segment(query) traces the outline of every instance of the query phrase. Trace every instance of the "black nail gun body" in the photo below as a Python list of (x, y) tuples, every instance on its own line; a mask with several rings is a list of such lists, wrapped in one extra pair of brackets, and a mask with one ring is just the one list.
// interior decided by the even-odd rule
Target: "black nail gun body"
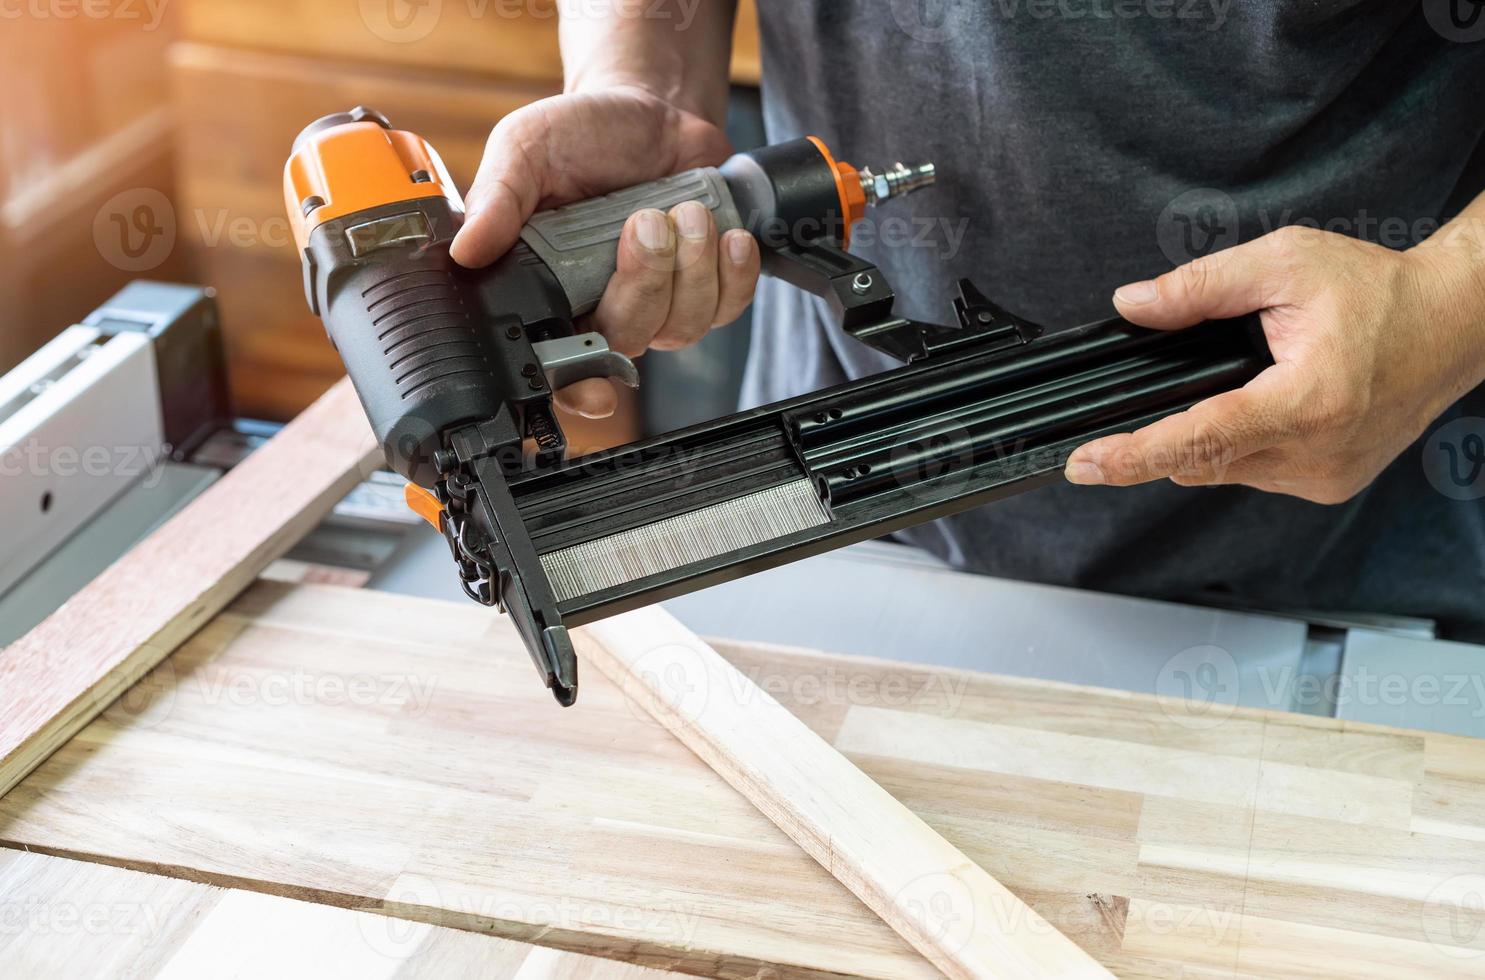
[[(878, 269), (844, 251), (850, 226), (866, 206), (932, 182), (932, 166), (894, 168), (879, 176), (835, 161), (819, 140), (801, 140), (735, 156), (720, 168), (700, 170), (534, 217), (513, 252), (487, 270), (463, 271), (447, 255), (463, 209), (432, 147), (365, 109), (321, 119), (301, 134), (285, 175), (286, 192), (305, 258), (307, 292), (344, 360), (391, 466), (410, 480), (409, 501), (446, 535), (467, 593), (510, 614), (547, 685), (564, 705), (576, 699), (577, 669), (566, 628), (962, 510), (1059, 479), (1068, 454), (1087, 439), (1145, 424), (1248, 381), (1270, 361), (1255, 319), (1213, 322), (1173, 334), (1142, 330), (1118, 318), (1055, 333), (1012, 316), (961, 281), (953, 325), (926, 324), (896, 316), (892, 291)], [(633, 366), (597, 335), (574, 332), (573, 319), (593, 308), (613, 271), (619, 231), (635, 209), (703, 200), (723, 229), (746, 227), (762, 245), (765, 271), (826, 298), (851, 336), (906, 363), (893, 371), (583, 458), (567, 459), (550, 392), (577, 379), (604, 375), (637, 384)]]

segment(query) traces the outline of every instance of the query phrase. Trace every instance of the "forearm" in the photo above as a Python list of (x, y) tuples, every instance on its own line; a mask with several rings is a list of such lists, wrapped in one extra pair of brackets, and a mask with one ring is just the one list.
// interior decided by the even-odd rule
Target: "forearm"
[(596, 4), (591, 0), (561, 0), (560, 40), (568, 93), (622, 85), (638, 86), (719, 126), (725, 122), (732, 31), (736, 10), (735, 0), (608, 0)]
[(1485, 381), (1485, 193), (1474, 199), (1461, 213), (1408, 253), (1415, 263), (1436, 312), (1440, 336), (1449, 347), (1438, 352), (1442, 364), (1459, 367), (1451, 395), (1460, 395)]

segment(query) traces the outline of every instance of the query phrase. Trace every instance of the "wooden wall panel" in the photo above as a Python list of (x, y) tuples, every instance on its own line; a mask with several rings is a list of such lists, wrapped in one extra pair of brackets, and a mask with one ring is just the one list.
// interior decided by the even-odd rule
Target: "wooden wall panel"
[[(164, 53), (172, 37), (168, 9), (140, 4), (112, 9), (111, 16), (33, 16), (16, 6), (21, 16), (0, 17), (0, 373), (8, 370), (46, 340), (83, 316), (140, 272), (110, 244), (111, 214), (134, 210), (142, 202), (160, 202), (171, 189), (171, 131), (167, 111)], [(151, 253), (149, 274), (166, 277), (185, 273), (180, 254), (163, 246)]]
[[(330, 4), (320, 0), (187, 0), (182, 7), (182, 35), (192, 40), (264, 50), (349, 59), (439, 70), (453, 70), (545, 83), (561, 78), (554, 0), (342, 0)], [(734, 77), (743, 82), (757, 84), (759, 71), (755, 0), (741, 0), (733, 62)]]
[[(179, 235), (200, 281), (216, 289), (222, 310), (231, 384), (239, 413), (273, 419), (291, 418), (344, 372), (319, 320), (310, 314), (304, 300), (300, 260), (286, 220), (281, 188), (282, 171), (294, 137), (309, 120), (360, 103), (377, 107), (398, 125), (421, 133), (439, 149), (461, 187), (469, 186), (491, 126), (508, 111), (555, 91), (554, 87), (520, 83), (495, 83), (465, 76), (397, 67), (357, 65), (295, 55), (255, 52), (182, 41), (171, 50), (170, 64), (179, 128), (177, 144)], [(564, 417), (574, 447), (589, 450), (630, 440), (636, 434), (633, 410), (606, 424)]]

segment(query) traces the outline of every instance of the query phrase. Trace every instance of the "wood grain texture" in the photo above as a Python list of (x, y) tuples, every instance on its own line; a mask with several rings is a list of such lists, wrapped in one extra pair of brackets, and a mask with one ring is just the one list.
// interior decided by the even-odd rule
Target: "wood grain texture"
[(407, 922), (368, 911), (355, 911), (96, 864), (12, 850), (0, 850), (0, 908), (7, 913), (0, 928), (0, 957), (8, 980), (51, 980), (58, 977), (128, 977), (149, 980), (274, 977), (283, 980), (383, 980), (461, 976), (495, 980), (658, 980), (678, 975), (457, 930)]
[[(463, 71), (491, 78), (560, 83), (562, 71), (557, 35), (556, 0), (435, 0), (416, 5), (384, 0), (351, 0), (341, 3), (325, 3), (320, 0), (187, 0), (181, 5), (182, 33), (187, 39), (264, 50), (440, 70)], [(741, 0), (734, 42), (732, 77), (743, 84), (758, 84), (761, 69), (755, 0)], [(680, 26), (680, 18), (670, 14), (685, 7), (646, 0), (637, 10), (660, 13)]]
[(339, 385), (252, 456), (104, 572), (28, 634), (0, 652), (0, 795), (8, 790), (234, 598), (266, 565), (285, 551), (331, 509), (380, 456), (348, 381)]
[(666, 611), (650, 607), (593, 624), (573, 634), (579, 653), (678, 738), (948, 977), (1107, 977), (1111, 974), (1017, 897), (960, 852)]
[[(0, 841), (193, 879), (521, 939), (704, 976), (929, 978), (937, 972), (784, 834), (596, 670), (586, 670), (579, 706), (560, 710), (534, 678), (527, 654), (501, 617), (483, 608), (323, 586), (259, 582), (0, 801)], [(1229, 711), (1113, 691), (712, 640), (719, 653), (953, 845), (1120, 977), (1485, 976), (1485, 746), (1478, 740), (1236, 708)]]

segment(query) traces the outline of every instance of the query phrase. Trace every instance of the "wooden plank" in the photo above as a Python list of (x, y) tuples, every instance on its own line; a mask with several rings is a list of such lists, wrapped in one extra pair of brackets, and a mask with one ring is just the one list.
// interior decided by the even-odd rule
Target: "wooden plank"
[(332, 587), (259, 582), (0, 802), (0, 838), (13, 845), (352, 908), (377, 908), (409, 921), (467, 929), (689, 973), (736, 978), (865, 976), (906, 980), (936, 976), (930, 965), (697, 758), (596, 671), (588, 671), (579, 708), (562, 710), (538, 681), (518, 637), (503, 616), (478, 604), (439, 602)]
[(9, 980), (50, 980), (55, 977), (147, 976), (159, 980), (193, 980), (206, 976), (355, 977), (373, 980), (409, 977), (476, 976), (493, 980), (554, 980), (558, 977), (591, 980), (658, 980), (679, 975), (469, 932), (401, 921), (366, 910), (350, 910), (58, 857), (0, 849), (0, 891), (7, 914), (0, 929), (0, 952)]
[(349, 382), (342, 382), (262, 448), (98, 577), (23, 638), (0, 652), (0, 795), (4, 793), (227, 604), (264, 568), (318, 522), (380, 456)]
[(1111, 977), (1101, 965), (937, 833), (658, 605), (599, 622), (574, 633), (579, 651), (725, 779), (938, 968), (951, 977)]
[[(0, 840), (19, 846), (351, 908), (372, 908), (405, 921), (472, 930), (706, 976), (929, 978), (938, 973), (852, 894), (600, 672), (587, 668), (578, 707), (560, 710), (534, 677), (526, 652), (504, 618), (482, 607), (317, 585), (256, 584), (0, 801)], [(1485, 963), (1485, 880), (1485, 741), (1241, 708), (1224, 718), (1139, 694), (718, 640), (712, 647), (950, 843), (1120, 977), (1274, 976), (1309, 943), (1310, 963), (1351, 966), (1362, 948), (1381, 977), (1403, 961), (1436, 976), (1469, 976)], [(1209, 781), (1165, 779), (1151, 768), (1230, 773), (1241, 792), (1216, 792)], [(1412, 821), (1400, 827), (1394, 807), (1411, 801)], [(932, 733), (948, 746), (927, 749), (914, 732)], [(1324, 806), (1296, 773), (1327, 789)]]

